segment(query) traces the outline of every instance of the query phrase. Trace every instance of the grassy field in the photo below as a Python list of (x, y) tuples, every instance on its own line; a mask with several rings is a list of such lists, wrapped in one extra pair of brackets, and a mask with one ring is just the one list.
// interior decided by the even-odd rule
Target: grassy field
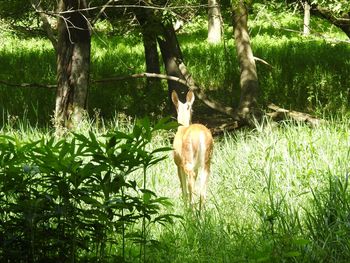
[[(165, 154), (169, 157), (147, 170), (147, 189), (155, 192), (158, 197), (168, 197), (172, 205), (163, 206), (159, 214), (175, 214), (183, 218), (174, 218), (173, 222), (162, 225), (154, 223), (147, 224), (145, 238), (150, 241), (146, 244), (145, 258), (140, 257), (140, 246), (131, 233), (140, 232), (141, 223), (137, 222), (127, 225), (124, 258), (128, 263), (137, 260), (149, 262), (347, 262), (350, 256), (349, 229), (350, 194), (348, 184), (350, 135), (348, 120), (334, 120), (316, 128), (311, 128), (305, 125), (287, 122), (278, 125), (267, 122), (251, 130), (243, 130), (215, 138), (215, 146), (212, 163), (212, 172), (209, 183), (208, 198), (205, 211), (201, 214), (191, 212), (186, 209), (181, 199), (179, 183), (171, 153)], [(121, 232), (107, 232), (107, 253), (97, 258), (103, 261), (111, 261), (121, 255), (122, 247), (120, 239)], [(148, 147), (150, 150), (170, 145), (171, 132), (155, 133), (151, 143)], [(26, 141), (43, 136), (37, 131), (25, 136), (15, 130), (6, 130), (6, 134), (16, 137), (18, 141)], [(99, 250), (92, 246), (88, 253), (76, 254), (76, 259), (95, 260)], [(140, 171), (129, 175), (142, 187), (143, 181), (143, 173)], [(93, 127), (92, 131), (102, 140), (101, 131)], [(46, 237), (36, 233), (37, 242)], [(128, 124), (117, 130), (132, 129)], [(67, 176), (71, 176), (64, 168), (60, 168)], [(89, 185), (84, 183), (81, 189), (88, 189)], [(42, 178), (46, 178), (44, 169), (39, 166), (39, 170), (44, 170)], [(105, 222), (105, 227), (109, 229), (110, 222)], [(97, 242), (93, 238), (88, 242)], [(71, 194), (74, 196), (74, 186)], [(45, 133), (46, 138), (51, 136)]]
[[(242, 131), (235, 134), (216, 138), (212, 172), (209, 185), (209, 195), (206, 210), (201, 218), (185, 213), (185, 220), (159, 230), (154, 230), (154, 234), (165, 246), (163, 250), (153, 252), (150, 261), (163, 262), (168, 258), (172, 262), (346, 262), (350, 255), (350, 250), (348, 222), (349, 218), (350, 193), (348, 188), (349, 154), (349, 123), (334, 122), (315, 129), (302, 125), (284, 123), (277, 127), (268, 124), (260, 125), (252, 131)], [(155, 176), (154, 190), (161, 195), (170, 196), (175, 202), (174, 213), (184, 214), (182, 203), (179, 199), (180, 191), (178, 179), (175, 174), (171, 157), (159, 167), (151, 177)]]
[[(152, 151), (171, 146), (174, 129), (152, 131), (154, 118), (135, 127), (135, 120), (144, 115), (157, 117), (164, 114), (167, 99), (165, 81), (163, 99), (156, 102), (157, 108), (152, 112), (144, 112), (154, 101), (145, 101), (143, 90), (144, 80), (131, 80), (92, 86), (89, 97), (89, 118), (76, 132), (61, 140), (54, 138), (50, 122), (53, 111), (55, 91), (42, 88), (19, 88), (0, 85), (0, 246), (0, 261), (14, 260), (39, 261), (43, 259), (91, 262), (348, 262), (350, 255), (350, 192), (348, 187), (350, 134), (349, 127), (350, 45), (341, 41), (335, 42), (314, 36), (305, 38), (294, 32), (282, 29), (300, 30), (301, 17), (290, 13), (256, 12), (250, 22), (254, 54), (271, 65), (258, 64), (261, 105), (272, 102), (284, 107), (313, 113), (328, 120), (318, 127), (312, 128), (302, 123), (287, 121), (277, 124), (266, 121), (253, 127), (216, 137), (206, 208), (201, 214), (187, 210), (181, 200), (180, 185), (170, 151)], [(225, 43), (209, 48), (205, 42), (206, 33), (199, 19), (179, 33), (179, 39), (186, 63), (199, 85), (212, 97), (228, 105), (236, 105), (239, 98), (239, 72), (232, 35), (232, 28), (226, 26)], [(0, 79), (10, 82), (55, 83), (55, 56), (49, 42), (41, 37), (25, 37), (1, 31), (0, 44)], [(101, 31), (93, 36), (91, 74), (93, 79), (144, 72), (143, 48), (140, 35), (108, 36)], [(313, 27), (330, 37), (344, 40), (344, 36), (332, 26), (313, 19)], [(149, 155), (157, 161), (153, 166), (147, 164)], [(164, 154), (167, 158), (158, 161)]]

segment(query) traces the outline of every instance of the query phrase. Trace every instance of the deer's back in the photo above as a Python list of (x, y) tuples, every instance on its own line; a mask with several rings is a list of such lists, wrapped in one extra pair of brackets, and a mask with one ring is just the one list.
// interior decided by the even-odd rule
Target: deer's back
[(193, 124), (187, 127), (180, 126), (175, 136), (174, 143), (174, 160), (177, 165), (183, 165), (187, 163), (193, 163), (193, 165), (198, 166), (204, 165), (209, 163), (213, 146), (213, 139), (210, 130), (202, 124)]

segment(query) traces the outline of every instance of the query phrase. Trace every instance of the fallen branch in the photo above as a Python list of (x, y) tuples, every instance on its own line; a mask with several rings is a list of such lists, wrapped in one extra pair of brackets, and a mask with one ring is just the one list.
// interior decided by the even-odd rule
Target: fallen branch
[(192, 76), (187, 69), (186, 65), (182, 62), (181, 61), (177, 61), (177, 62), (179, 69), (186, 80), (186, 84), (189, 88), (190, 89), (196, 93), (197, 97), (209, 107), (217, 111), (225, 114), (236, 119), (238, 119), (237, 117), (234, 109), (230, 107), (224, 106), (222, 104), (208, 98), (204, 92), (196, 85)]
[(195, 92), (198, 98), (202, 101), (209, 107), (215, 110), (230, 116), (234, 116), (234, 109), (230, 107), (223, 106), (223, 105), (215, 101), (209, 99), (207, 95), (197, 86), (195, 85), (191, 76), (187, 72), (185, 67), (184, 69), (182, 63), (179, 67), (183, 75), (185, 76), (186, 80), (177, 77), (154, 73), (142, 73), (134, 74), (126, 76), (121, 76), (108, 78), (97, 80), (92, 80), (93, 83), (101, 83), (108, 82), (117, 81), (134, 78), (144, 78), (142, 77), (151, 78), (156, 78), (170, 80), (175, 81), (182, 84), (186, 86), (191, 90)]
[(255, 60), (262, 63), (263, 64), (270, 67), (271, 68), (275, 68), (273, 66), (266, 61), (260, 58), (254, 56), (254, 60)]
[(0, 84), (2, 84), (13, 87), (33, 88), (48, 88), (52, 89), (57, 87), (57, 85), (46, 84), (34, 83), (11, 83), (6, 81), (0, 80)]
[[(186, 80), (176, 77), (162, 74), (152, 73), (140, 73), (124, 76), (119, 76), (107, 78), (96, 80), (91, 80), (92, 83), (102, 83), (118, 81), (129, 79), (138, 78), (154, 78), (170, 80), (175, 81), (184, 85), (188, 87), (189, 89), (194, 91), (199, 99), (204, 102), (207, 106), (217, 111), (225, 114), (231, 117), (234, 117), (235, 112), (233, 108), (225, 106), (213, 100), (209, 99), (207, 95), (197, 86), (195, 85), (192, 77), (188, 74), (186, 69), (181, 65), (182, 71), (185, 76)], [(56, 88), (58, 85), (50, 85), (35, 83), (25, 83), (15, 84), (0, 80), (0, 84), (4, 84), (8, 86), (20, 87), (51, 88)]]
[(325, 120), (314, 117), (309, 114), (292, 110), (288, 110), (277, 106), (277, 105), (273, 104), (268, 104), (268, 108), (275, 111), (271, 113), (267, 113), (267, 115), (271, 117), (274, 121), (280, 121), (289, 118), (299, 122), (304, 122), (309, 124), (313, 127), (319, 126), (320, 124), (325, 122)]

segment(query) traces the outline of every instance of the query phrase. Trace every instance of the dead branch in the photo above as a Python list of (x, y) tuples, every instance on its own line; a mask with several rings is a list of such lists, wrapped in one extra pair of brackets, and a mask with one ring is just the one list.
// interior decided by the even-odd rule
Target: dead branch
[(255, 60), (262, 63), (263, 64), (269, 66), (271, 68), (275, 68), (273, 66), (266, 61), (260, 58), (254, 56), (254, 60)]
[(46, 84), (34, 83), (11, 83), (6, 81), (0, 80), (0, 84), (3, 84), (7, 86), (14, 87), (32, 88), (47, 88), (52, 89), (57, 87), (57, 85)]
[[(195, 92), (198, 98), (202, 101), (209, 107), (215, 110), (230, 116), (234, 116), (234, 109), (230, 107), (223, 106), (223, 105), (215, 101), (209, 99), (207, 95), (197, 86), (193, 82), (191, 76), (190, 78), (188, 73), (186, 73), (185, 80), (177, 77), (154, 73), (137, 73), (139, 74), (134, 74), (126, 76), (121, 76), (103, 79), (97, 80), (92, 80), (92, 82), (97, 83), (109, 82), (122, 80), (134, 78), (157, 78), (175, 81), (184, 85), (188, 87)], [(182, 73), (184, 73), (186, 69), (182, 68)]]
[(179, 69), (186, 80), (187, 86), (193, 91), (194, 91), (198, 98), (203, 102), (210, 108), (227, 115), (233, 117), (237, 120), (237, 117), (234, 109), (230, 107), (224, 106), (222, 104), (208, 98), (206, 94), (196, 85), (192, 76), (187, 69), (186, 65), (181, 61), (177, 61), (177, 62)]
[(112, 0), (110, 0), (104, 5), (103, 6), (93, 20), (92, 19), (91, 25), (94, 25), (100, 17), (101, 15), (105, 13), (106, 8), (114, 1)]
[(275, 111), (267, 114), (269, 116), (275, 121), (279, 121), (284, 120), (289, 118), (298, 122), (303, 122), (308, 124), (313, 127), (319, 126), (321, 124), (325, 122), (325, 120), (316, 118), (317, 117), (312, 116), (309, 114), (292, 110), (288, 110), (280, 107), (274, 104), (270, 104), (269, 103), (268, 108)]

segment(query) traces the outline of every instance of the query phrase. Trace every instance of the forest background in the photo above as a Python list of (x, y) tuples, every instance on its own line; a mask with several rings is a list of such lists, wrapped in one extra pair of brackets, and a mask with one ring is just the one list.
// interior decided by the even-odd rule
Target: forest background
[[(38, 261), (43, 260), (86, 261), (203, 262), (282, 262), (346, 262), (350, 255), (349, 230), (350, 201), (348, 185), (349, 132), (348, 127), (350, 76), (349, 16), (350, 4), (346, 1), (167, 1), (93, 1), (60, 1), (53, 6), (51, 1), (0, 1), (0, 78), (1, 140), (0, 157), (1, 193), (0, 258), (6, 260)], [(194, 214), (184, 209), (169, 147), (175, 124), (163, 118), (173, 113), (168, 94), (173, 89), (184, 95), (189, 88), (198, 92), (193, 120), (205, 123), (217, 133), (208, 205), (204, 214)], [(236, 34), (240, 25), (248, 37), (243, 46), (253, 48), (246, 65), (239, 50), (240, 39)], [(207, 30), (211, 18), (219, 18), (218, 40), (211, 40)], [(246, 69), (253, 74), (248, 84), (242, 76)], [(248, 27), (238, 19), (249, 13)], [(250, 97), (247, 116), (242, 104)], [(220, 13), (211, 14), (211, 7), (219, 7)], [(308, 7), (311, 12), (310, 24), (306, 21)], [(295, 110), (303, 117), (296, 120)]]

